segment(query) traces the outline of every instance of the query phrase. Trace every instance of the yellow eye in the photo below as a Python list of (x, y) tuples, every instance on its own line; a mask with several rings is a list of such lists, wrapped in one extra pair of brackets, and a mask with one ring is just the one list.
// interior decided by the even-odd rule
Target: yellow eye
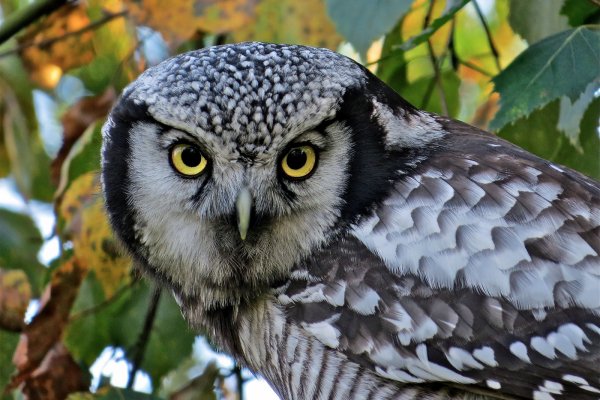
[(301, 179), (309, 177), (316, 165), (317, 158), (316, 153), (313, 147), (308, 145), (304, 145), (291, 148), (281, 161), (281, 166), (282, 170), (287, 177), (291, 179)]
[(207, 158), (203, 155), (198, 147), (188, 144), (177, 144), (171, 148), (170, 155), (171, 163), (174, 169), (182, 175), (190, 177), (198, 175), (204, 171), (208, 163)]

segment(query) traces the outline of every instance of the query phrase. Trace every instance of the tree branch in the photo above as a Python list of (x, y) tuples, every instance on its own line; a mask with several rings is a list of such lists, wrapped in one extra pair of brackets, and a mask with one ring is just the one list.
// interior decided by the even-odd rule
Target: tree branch
[(160, 298), (161, 290), (159, 286), (155, 284), (151, 301), (149, 305), (142, 330), (139, 335), (138, 340), (129, 352), (133, 354), (132, 367), (128, 377), (126, 388), (130, 389), (133, 387), (135, 376), (139, 370), (144, 358), (145, 351), (149, 340), (152, 328), (156, 315)]
[(472, 1), (474, 6), (480, 20), (484, 28), (489, 46), (492, 53), (494, 57), (495, 62), (498, 72), (502, 71), (499, 59), (499, 53), (493, 42), (492, 35), (486, 20), (478, 4), (477, 0)]
[(52, 13), (68, 2), (65, 0), (39, 0), (27, 6), (19, 9), (6, 17), (0, 28), (0, 45), (9, 39), (21, 30), (45, 15)]
[(232, 371), (236, 378), (237, 384), (238, 400), (244, 400), (244, 396), (243, 387), (245, 380), (242, 375), (242, 371), (241, 368), (237, 362), (236, 362)]
[(30, 47), (46, 47), (72, 36), (79, 35), (88, 31), (93, 30), (106, 23), (116, 18), (122, 17), (127, 14), (126, 10), (120, 12), (108, 14), (98, 20), (91, 23), (79, 29), (55, 37), (49, 38), (36, 42), (28, 42), (7, 51), (0, 53), (0, 58), (10, 55), (18, 53)]

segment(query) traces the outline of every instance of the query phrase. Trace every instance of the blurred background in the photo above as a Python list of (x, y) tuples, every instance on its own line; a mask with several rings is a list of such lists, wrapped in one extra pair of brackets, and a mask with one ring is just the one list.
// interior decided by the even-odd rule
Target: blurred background
[(569, 166), (599, 180), (600, 176), (600, 33), (600, 2), (596, 0), (261, 0), (110, 0), (106, 1), (0, 0), (0, 399), (263, 399), (278, 399), (267, 384), (212, 347), (208, 339), (188, 329), (169, 293), (161, 292), (132, 271), (109, 230), (99, 189), (100, 128), (121, 90), (147, 68), (181, 52), (219, 44), (254, 40), (328, 47), (361, 62), (415, 106), (485, 128), (549, 160)]

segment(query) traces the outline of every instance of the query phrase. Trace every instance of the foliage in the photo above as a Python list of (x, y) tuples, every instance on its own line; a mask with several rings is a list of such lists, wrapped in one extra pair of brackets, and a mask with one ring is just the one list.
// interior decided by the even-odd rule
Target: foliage
[[(59, 242), (59, 252), (49, 266), (41, 263), (37, 256), (44, 241), (28, 205), (20, 210), (0, 209), (0, 395), (3, 400), (27, 396), (32, 399), (148, 399), (217, 398), (213, 387), (218, 386), (221, 397), (235, 398), (235, 390), (222, 383), (231, 372), (191, 352), (194, 335), (187, 327), (169, 293), (161, 293), (139, 277), (113, 237), (106, 218), (98, 178), (102, 124), (119, 92), (148, 66), (179, 52), (216, 44), (250, 40), (295, 43), (332, 48), (357, 59), (416, 106), (491, 129), (503, 137), (543, 157), (600, 179), (600, 142), (598, 131), (600, 112), (600, 8), (597, 0), (497, 0), (493, 1), (453, 0), (344, 1), (340, 0), (177, 0), (168, 3), (152, 0), (120, 0), (73, 2), (40, 0), (48, 5), (46, 17), (40, 14), (18, 34), (0, 46), (0, 178), (14, 186), (26, 204), (52, 203), (56, 222), (51, 235)], [(90, 367), (106, 349), (120, 350), (131, 370), (129, 388), (115, 388), (105, 378), (90, 392)], [(16, 15), (36, 16), (32, 1), (0, 0), (0, 16), (12, 23), (0, 25), (0, 38), (6, 25), (15, 26)], [(138, 370), (146, 373), (152, 383), (147, 394), (132, 389), (132, 375)], [(32, 321), (24, 322), (28, 303), (38, 306)]]

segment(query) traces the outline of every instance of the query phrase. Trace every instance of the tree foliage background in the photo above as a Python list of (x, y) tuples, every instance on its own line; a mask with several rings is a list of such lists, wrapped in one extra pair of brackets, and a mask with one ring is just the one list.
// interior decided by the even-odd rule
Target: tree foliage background
[[(596, 0), (399, 0), (179, 0), (92, 0), (73, 2), (50, 0), (0, 0), (0, 178), (27, 203), (22, 211), (0, 207), (0, 398), (71, 399), (113, 398), (138, 399), (236, 398), (238, 387), (225, 384), (231, 374), (241, 382), (247, 376), (237, 368), (225, 369), (191, 352), (195, 334), (188, 329), (172, 299), (135, 274), (110, 233), (99, 192), (100, 127), (120, 91), (147, 67), (180, 52), (216, 44), (253, 40), (304, 44), (332, 48), (361, 61), (414, 105), (488, 129), (545, 158), (600, 179), (600, 30), (600, 2)], [(90, 393), (91, 367), (105, 349), (113, 349), (130, 367), (127, 389), (112, 388), (107, 377), (97, 377)], [(43, 237), (32, 217), (35, 206), (51, 204), (56, 219), (50, 237)], [(150, 380), (146, 395), (131, 389), (136, 372), (145, 372)], [(40, 247), (50, 239), (59, 244), (54, 258), (40, 263)]]

